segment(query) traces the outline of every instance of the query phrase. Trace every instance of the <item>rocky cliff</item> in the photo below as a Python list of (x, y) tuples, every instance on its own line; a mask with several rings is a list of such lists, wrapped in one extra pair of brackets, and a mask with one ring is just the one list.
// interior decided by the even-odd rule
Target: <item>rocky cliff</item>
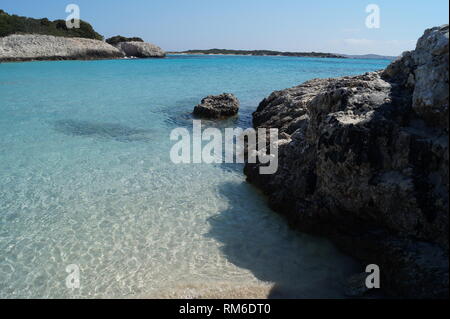
[(138, 42), (125, 42), (119, 43), (116, 47), (105, 42), (97, 40), (84, 38), (62, 37), (48, 36), (50, 35), (25, 34), (21, 35), (16, 34), (0, 38), (0, 61), (19, 61), (42, 60), (104, 59), (122, 58), (127, 56), (140, 57), (164, 57), (165, 53), (162, 49), (150, 43)]
[(6, 37), (0, 38), (0, 61), (17, 61), (40, 60), (77, 59), (85, 59), (118, 58), (125, 56), (120, 50), (102, 41), (91, 39), (81, 38), (59, 37), (44, 35), (29, 34), (25, 35), (19, 35), (15, 34)]
[(253, 117), (254, 127), (278, 128), (280, 132), (278, 172), (272, 175), (259, 175), (259, 164), (246, 164), (245, 171), (248, 181), (258, 186), (267, 194), (272, 208), (288, 217), (293, 226), (300, 230), (329, 237), (342, 249), (367, 264), (376, 264), (381, 268), (382, 287), (389, 295), (405, 297), (448, 297), (448, 265), (449, 231), (448, 216), (448, 78), (449, 74), (448, 51), (448, 25), (430, 29), (420, 38), (414, 51), (405, 53), (385, 70), (352, 77), (329, 79), (316, 79), (290, 89), (275, 92), (261, 102)]

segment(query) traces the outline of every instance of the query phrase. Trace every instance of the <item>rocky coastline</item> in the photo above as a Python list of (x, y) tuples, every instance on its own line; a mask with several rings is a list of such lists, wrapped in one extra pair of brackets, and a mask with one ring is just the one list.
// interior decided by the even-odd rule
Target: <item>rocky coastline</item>
[(130, 57), (151, 58), (156, 57), (160, 58), (165, 56), (165, 52), (160, 48), (152, 44), (140, 42), (120, 43), (116, 46), (111, 45), (103, 41), (92, 39), (68, 37), (58, 37), (49, 35), (29, 34), (15, 34), (0, 38), (0, 62), (12, 62), (42, 60), (83, 60), (106, 59), (116, 59)]
[(449, 26), (445, 25), (427, 30), (419, 40), (415, 50), (404, 54), (384, 70), (361, 75), (330, 79), (315, 79), (293, 88), (275, 92), (261, 102), (253, 117), (253, 127), (279, 128), (279, 171), (272, 175), (259, 175), (259, 164), (247, 163), (244, 170), (248, 181), (267, 193), (271, 208), (285, 216), (296, 229), (330, 238), (344, 251), (366, 264), (377, 264), (381, 269), (382, 288), (389, 296), (413, 298), (448, 298), (449, 237), (448, 184), (448, 127)]

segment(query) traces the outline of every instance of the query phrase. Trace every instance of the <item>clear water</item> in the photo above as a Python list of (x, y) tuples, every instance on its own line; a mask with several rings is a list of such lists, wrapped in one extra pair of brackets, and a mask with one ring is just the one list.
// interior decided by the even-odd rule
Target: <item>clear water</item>
[[(93, 297), (103, 298), (157, 296), (159, 291), (175, 290), (181, 287), (213, 287), (218, 284), (249, 286), (265, 283), (274, 284), (285, 297), (340, 297), (340, 279), (360, 269), (353, 261), (339, 253), (328, 241), (297, 233), (289, 229), (284, 220), (267, 208), (265, 198), (253, 187), (245, 183), (241, 165), (174, 165), (169, 160), (169, 150), (173, 144), (168, 137), (172, 128), (191, 125), (190, 110), (205, 95), (227, 92), (235, 93), (242, 102), (241, 117), (229, 125), (247, 127), (258, 102), (274, 90), (293, 86), (312, 78), (357, 74), (384, 68), (389, 61), (263, 57), (208, 56), (175, 56), (160, 60), (66, 61), (0, 64), (0, 298)], [(73, 263), (81, 267), (80, 289), (67, 289), (65, 267)]]

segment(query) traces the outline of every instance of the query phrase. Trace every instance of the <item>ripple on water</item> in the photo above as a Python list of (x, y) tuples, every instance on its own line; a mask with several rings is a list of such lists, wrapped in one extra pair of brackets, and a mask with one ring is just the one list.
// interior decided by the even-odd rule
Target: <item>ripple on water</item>
[[(314, 70), (320, 69), (320, 77), (359, 73), (384, 68), (382, 62), (320, 61), (297, 58), (285, 59), (228, 57), (208, 59), (183, 57), (154, 61), (68, 61), (2, 65), (0, 95), (5, 103), (0, 103), (0, 292), (0, 298), (73, 298), (153, 296), (234, 296), (240, 288), (251, 296), (341, 296), (338, 285), (339, 280), (355, 270), (354, 262), (343, 256), (327, 241), (293, 232), (280, 217), (269, 210), (261, 194), (245, 182), (241, 165), (174, 165), (169, 161), (170, 131), (177, 126), (188, 127), (193, 123), (189, 112), (203, 96), (232, 91), (242, 101), (241, 115), (225, 125), (246, 127), (259, 101), (273, 90), (291, 86), (319, 75)], [(66, 287), (66, 267), (71, 264), (79, 265), (81, 288), (72, 290)], [(58, 83), (58, 90), (51, 89), (47, 83)]]

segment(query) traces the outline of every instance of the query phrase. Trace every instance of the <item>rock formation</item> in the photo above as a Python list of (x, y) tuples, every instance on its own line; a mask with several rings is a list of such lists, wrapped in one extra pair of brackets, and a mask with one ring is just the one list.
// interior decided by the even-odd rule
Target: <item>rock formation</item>
[(16, 34), (0, 38), (0, 61), (15, 61), (48, 60), (101, 59), (108, 59), (128, 57), (138, 57), (142, 58), (155, 57), (165, 57), (165, 52), (160, 48), (152, 44), (148, 43), (134, 41), (130, 42), (122, 42), (114, 46), (102, 41), (84, 38), (64, 37), (58, 37), (46, 35), (28, 34), (21, 35)]
[(384, 291), (391, 296), (436, 298), (448, 297), (448, 251), (449, 247), (448, 174), (448, 79), (449, 73), (448, 52), (448, 25), (430, 29), (419, 39), (416, 50), (405, 53), (385, 70), (357, 76), (328, 79), (315, 79), (293, 88), (275, 92), (261, 102), (253, 116), (253, 127), (278, 128), (280, 132), (278, 172), (272, 175), (259, 175), (259, 164), (246, 164), (245, 171), (248, 181), (258, 186), (268, 195), (270, 206), (287, 217), (294, 227), (300, 230), (329, 237), (342, 249), (367, 264), (376, 264), (380, 267)]
[(165, 57), (166, 53), (159, 47), (150, 43), (141, 42), (137, 41), (130, 41), (128, 42), (121, 42), (116, 45), (117, 48), (122, 51), (125, 55), (130, 57), (147, 58), (161, 58)]
[(193, 114), (199, 117), (215, 119), (227, 117), (236, 115), (238, 113), (240, 104), (239, 100), (232, 94), (225, 93), (215, 96), (208, 96), (202, 99), (201, 103), (194, 108)]
[(16, 34), (0, 38), (0, 61), (18, 61), (41, 60), (76, 59), (96, 59), (119, 58), (124, 56), (122, 52), (116, 48), (102, 41), (83, 38), (59, 37), (44, 35), (31, 34), (21, 35)]

